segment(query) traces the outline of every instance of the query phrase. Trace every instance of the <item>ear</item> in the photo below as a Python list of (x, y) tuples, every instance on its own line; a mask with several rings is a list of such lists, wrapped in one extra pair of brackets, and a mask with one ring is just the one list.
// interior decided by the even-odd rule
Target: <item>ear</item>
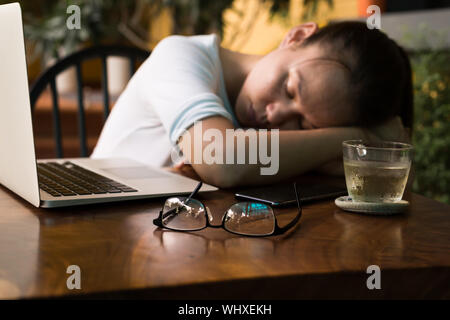
[(285, 37), (281, 43), (279, 47), (283, 48), (292, 44), (293, 43), (301, 44), (305, 39), (309, 37), (313, 34), (318, 30), (318, 25), (314, 22), (309, 22), (302, 24), (292, 28)]

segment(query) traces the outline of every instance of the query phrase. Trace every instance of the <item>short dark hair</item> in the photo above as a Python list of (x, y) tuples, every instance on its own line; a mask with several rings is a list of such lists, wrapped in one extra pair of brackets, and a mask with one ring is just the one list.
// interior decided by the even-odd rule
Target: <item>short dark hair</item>
[(369, 29), (365, 23), (354, 21), (344, 21), (330, 24), (320, 29), (304, 41), (301, 46), (308, 46), (314, 44), (319, 44), (329, 48), (339, 61), (350, 69), (350, 88), (349, 92), (350, 102), (354, 108), (356, 119), (356, 125), (370, 126), (378, 124), (393, 116), (400, 116), (405, 127), (411, 128), (413, 120), (413, 97), (411, 67), (409, 59), (405, 51), (384, 33), (376, 29)]

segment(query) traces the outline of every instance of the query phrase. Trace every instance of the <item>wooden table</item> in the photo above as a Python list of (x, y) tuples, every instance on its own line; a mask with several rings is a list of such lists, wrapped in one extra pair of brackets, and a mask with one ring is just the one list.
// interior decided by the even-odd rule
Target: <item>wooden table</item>
[[(409, 212), (400, 216), (378, 217), (347, 213), (337, 208), (331, 200), (304, 205), (302, 219), (296, 228), (287, 234), (273, 238), (251, 238), (236, 236), (219, 229), (210, 229), (192, 234), (160, 230), (151, 223), (161, 206), (162, 199), (144, 200), (51, 210), (36, 209), (1, 185), (0, 190), (0, 298), (82, 297), (176, 299), (241, 299), (357, 298), (450, 298), (450, 207), (416, 194), (406, 194), (411, 206)], [(225, 209), (236, 201), (231, 190), (221, 190), (197, 196), (219, 217)], [(381, 290), (368, 290), (366, 283), (369, 276), (366, 272), (368, 265), (378, 265), (381, 270)], [(66, 273), (69, 265), (78, 265), (81, 270), (81, 289), (68, 290), (66, 283), (70, 274)], [(305, 177), (309, 183), (320, 183), (324, 177)]]

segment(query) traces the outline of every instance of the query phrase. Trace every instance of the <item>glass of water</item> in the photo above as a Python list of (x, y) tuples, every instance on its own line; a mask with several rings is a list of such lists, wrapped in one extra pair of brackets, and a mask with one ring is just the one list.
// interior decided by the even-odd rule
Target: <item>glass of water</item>
[(384, 141), (375, 143), (361, 140), (351, 140), (343, 142), (343, 159), (347, 189), (349, 195), (354, 201), (361, 202), (397, 202), (401, 200), (403, 195), (408, 178), (411, 165), (413, 146), (405, 143)]

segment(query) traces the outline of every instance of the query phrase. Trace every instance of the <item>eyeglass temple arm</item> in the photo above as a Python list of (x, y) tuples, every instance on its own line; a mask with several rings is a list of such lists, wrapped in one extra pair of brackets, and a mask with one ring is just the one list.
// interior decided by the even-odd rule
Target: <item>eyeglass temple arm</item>
[(294, 182), (294, 187), (296, 198), (298, 209), (298, 213), (294, 220), (292, 220), (288, 225), (279, 228), (279, 232), (276, 233), (279, 234), (283, 233), (292, 227), (298, 222), (301, 217), (302, 213), (302, 209), (300, 200), (298, 194), (296, 184), (296, 182)]
[[(158, 218), (153, 220), (155, 221), (153, 222), (161, 221), (162, 219), (174, 214), (175, 213), (177, 213), (177, 209), (180, 207), (176, 207), (176, 208), (171, 209), (166, 212), (163, 215), (163, 211), (161, 210)], [(194, 190), (183, 202), (183, 203), (187, 203), (193, 196), (195, 196), (202, 186), (202, 181), (200, 181)]]
[(202, 186), (202, 181), (200, 181), (192, 193), (185, 199), (184, 203), (188, 202), (193, 196), (195, 196)]

